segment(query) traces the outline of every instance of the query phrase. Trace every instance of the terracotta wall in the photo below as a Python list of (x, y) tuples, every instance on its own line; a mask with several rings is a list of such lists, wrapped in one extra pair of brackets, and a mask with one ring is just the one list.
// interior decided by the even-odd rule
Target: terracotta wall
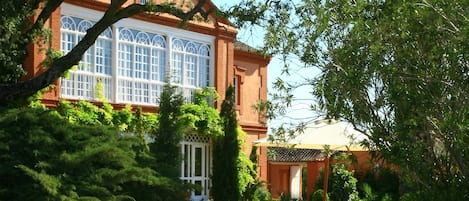
[(290, 165), (278, 164), (269, 164), (269, 190), (271, 194), (272, 198), (278, 198), (280, 197), (282, 193), (287, 195), (290, 191)]
[[(227, 81), (231, 84), (234, 76), (238, 76), (238, 100), (239, 104), (236, 108), (239, 122), (240, 125), (247, 134), (244, 150), (249, 154), (251, 153), (252, 142), (267, 136), (267, 126), (263, 122), (265, 121), (253, 107), (257, 103), (261, 100), (267, 100), (267, 65), (270, 60), (270, 58), (240, 50), (234, 50), (234, 65), (228, 73), (228, 77)], [(258, 170), (259, 178), (264, 181), (267, 181), (268, 168), (267, 167), (267, 147), (259, 147), (257, 153), (259, 155)]]
[[(43, 65), (44, 59), (46, 58), (44, 48), (49, 46), (55, 50), (60, 50), (60, 7), (52, 13), (50, 18), (44, 23), (44, 27), (48, 28), (52, 31), (52, 35), (50, 43), (46, 43), (42, 47), (36, 44), (30, 45), (28, 49), (29, 53), (28, 58), (25, 63), (25, 69), (27, 72), (26, 76), (23, 77), (23, 79), (29, 79), (35, 77), (39, 75), (47, 69)], [(43, 103), (47, 106), (55, 106), (59, 98), (59, 91), (58, 80), (53, 85), (49, 86), (49, 90), (44, 90), (42, 93)]]

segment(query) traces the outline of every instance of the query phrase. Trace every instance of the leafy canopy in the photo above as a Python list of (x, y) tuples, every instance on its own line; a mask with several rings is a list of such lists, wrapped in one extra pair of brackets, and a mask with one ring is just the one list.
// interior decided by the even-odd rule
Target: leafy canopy
[(288, 75), (293, 67), (289, 59), (293, 58), (301, 61), (303, 70), (312, 72), (320, 71), (317, 77), (304, 77), (296, 83), (288, 83), (279, 78), (274, 83), (279, 94), (272, 94), (273, 99), (268, 106), (274, 110), (289, 105), (294, 99), (292, 91), (301, 86), (309, 86), (316, 99), (312, 109), (330, 118), (342, 119), (352, 123), (358, 129), (369, 135), (368, 147), (377, 151), (389, 162), (397, 165), (406, 186), (405, 190), (413, 193), (424, 200), (458, 199), (454, 195), (468, 195), (469, 183), (469, 139), (467, 134), (469, 129), (469, 56), (468, 39), (469, 33), (468, 2), (447, 0), (378, 0), (374, 1), (360, 0), (351, 1), (341, 0), (336, 1), (322, 0), (291, 1), (287, 0), (246, 3), (254, 1), (246, 0), (236, 8), (229, 10), (236, 17), (243, 20), (243, 11), (256, 10), (247, 13), (255, 13), (257, 17), (249, 21), (266, 28), (265, 41), (265, 50), (270, 53), (280, 55), (285, 61), (284, 73)]

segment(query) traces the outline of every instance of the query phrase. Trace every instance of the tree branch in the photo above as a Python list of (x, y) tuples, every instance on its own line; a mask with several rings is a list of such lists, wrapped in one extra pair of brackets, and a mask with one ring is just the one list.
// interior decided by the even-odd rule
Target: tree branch
[[(50, 67), (43, 73), (38, 76), (25, 81), (9, 84), (0, 84), (0, 103), (10, 103), (13, 101), (19, 101), (24, 100), (33, 95), (38, 91), (48, 86), (53, 83), (68, 70), (73, 66), (79, 63), (83, 55), (105, 29), (121, 19), (130, 17), (136, 14), (144, 12), (167, 13), (175, 16), (179, 18), (184, 22), (193, 19), (198, 12), (206, 19), (208, 16), (209, 12), (202, 10), (206, 0), (199, 1), (191, 10), (185, 12), (181, 9), (177, 8), (174, 4), (166, 3), (155, 5), (150, 5), (132, 4), (124, 8), (121, 6), (128, 0), (112, 0), (110, 5), (101, 19), (89, 29), (82, 39), (69, 53), (58, 59), (52, 62)], [(48, 3), (33, 26), (30, 31), (33, 31), (41, 28), (41, 20), (47, 19), (50, 15), (64, 0), (56, 0)]]
[(42, 10), (32, 27), (28, 30), (25, 32), (28, 33), (34, 32), (43, 28), (44, 23), (51, 15), (63, 2), (63, 0), (48, 0), (45, 6)]
[[(37, 18), (33, 25), (22, 34), (22, 38), (26, 38), (25, 42), (22, 45), (24, 49), (28, 49), (28, 47), (33, 40), (36, 35), (35, 33), (43, 29), (44, 23), (51, 15), (61, 4), (64, 0), (48, 0), (46, 4)], [(38, 0), (33, 3), (35, 9), (39, 9), (39, 4), (43, 1), (39, 0)], [(23, 55), (22, 59), (24, 60), (28, 57), (28, 53), (24, 55)]]

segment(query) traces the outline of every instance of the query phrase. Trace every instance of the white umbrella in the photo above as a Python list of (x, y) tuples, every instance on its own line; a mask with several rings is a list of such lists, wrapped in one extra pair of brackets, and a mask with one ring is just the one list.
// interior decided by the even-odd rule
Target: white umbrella
[(364, 134), (356, 130), (348, 123), (334, 120), (319, 120), (313, 124), (307, 125), (301, 133), (296, 133), (291, 139), (281, 140), (277, 140), (267, 137), (254, 141), (254, 146), (281, 147), (287, 147), (307, 149), (312, 149), (323, 150), (326, 145), (328, 146), (330, 151), (366, 151), (367, 149), (359, 144), (363, 140), (367, 138)]

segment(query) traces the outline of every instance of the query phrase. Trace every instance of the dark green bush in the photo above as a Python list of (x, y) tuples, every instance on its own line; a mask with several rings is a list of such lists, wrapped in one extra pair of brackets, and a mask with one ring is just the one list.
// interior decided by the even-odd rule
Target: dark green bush
[[(319, 189), (315, 191), (310, 195), (310, 197), (309, 201), (323, 201), (323, 191), (324, 193), (323, 189)], [(326, 195), (326, 200), (329, 201), (329, 197), (330, 196)]]
[(5, 109), (0, 116), (0, 179), (0, 200), (18, 200), (22, 201), (37, 200), (130, 200), (174, 200), (181, 196), (179, 184), (170, 179), (158, 176), (156, 171), (141, 164), (137, 157), (146, 153), (139, 153), (140, 138), (130, 135), (121, 135), (116, 128), (99, 125), (83, 125), (73, 124), (54, 110), (40, 108)]

